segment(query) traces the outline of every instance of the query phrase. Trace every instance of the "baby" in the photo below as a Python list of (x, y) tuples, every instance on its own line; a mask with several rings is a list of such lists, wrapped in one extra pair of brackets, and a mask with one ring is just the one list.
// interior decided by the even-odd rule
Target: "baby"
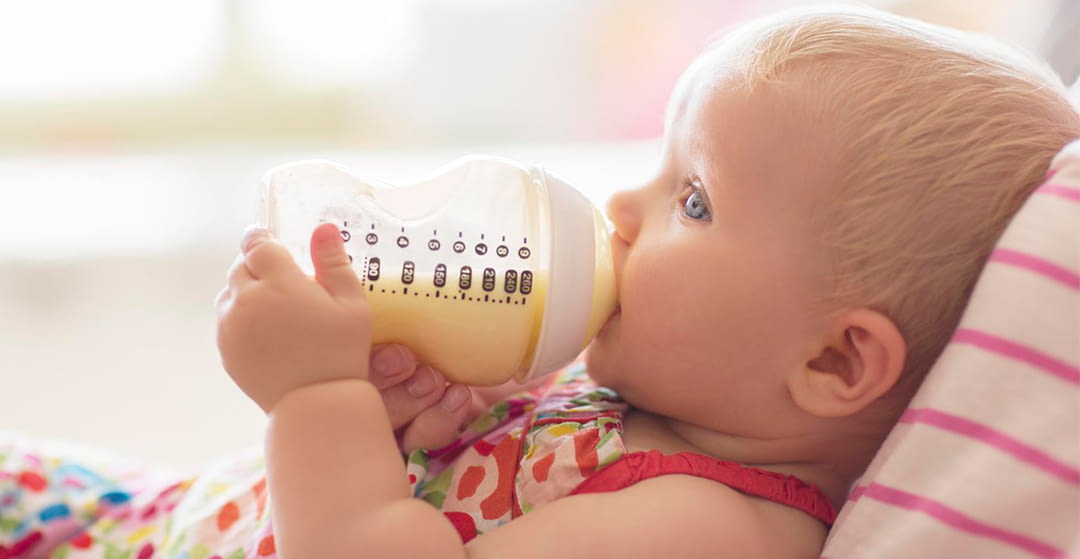
[[(1011, 215), (1044, 177), (1053, 154), (1080, 134), (1080, 120), (1055, 76), (1006, 49), (977, 38), (874, 12), (847, 9), (787, 12), (742, 26), (708, 48), (682, 76), (669, 107), (661, 168), (647, 184), (614, 195), (606, 209), (616, 231), (612, 241), (620, 307), (586, 352), (584, 370), (546, 380), (480, 420), (484, 434), (466, 435), (449, 449), (418, 453), (404, 465), (398, 450), (451, 444), (459, 426), (498, 393), (465, 387), (449, 385), (397, 346), (379, 348), (369, 369), (369, 310), (334, 225), (317, 228), (311, 242), (317, 282), (304, 276), (285, 250), (262, 231), (250, 231), (219, 303), (220, 347), (228, 373), (270, 415), (266, 457), (277, 548), (284, 557), (653, 557), (817, 557), (835, 514), (951, 335), (980, 269)], [(552, 482), (552, 468), (570, 461), (569, 481)]]
[[(213, 513), (187, 513), (158, 544), (177, 556), (318, 558), (355, 557), (817, 557), (850, 487), (872, 458), (951, 335), (980, 269), (1011, 216), (1044, 178), (1052, 155), (1080, 133), (1080, 116), (1067, 102), (1058, 79), (1039, 65), (985, 40), (873, 11), (844, 9), (788, 11), (741, 26), (717, 40), (684, 73), (669, 104), (661, 167), (645, 185), (614, 195), (608, 206), (620, 306), (576, 366), (525, 386), (480, 388), (452, 385), (398, 344), (372, 349), (370, 311), (334, 225), (321, 225), (312, 235), (313, 280), (266, 231), (250, 229), (217, 303), (221, 356), (231, 378), (270, 416), (265, 448), (266, 483), (258, 473), (242, 497), (205, 499)], [(161, 494), (161, 505), (131, 515), (144, 520), (176, 506), (199, 485), (181, 482)], [(261, 531), (235, 552), (225, 544), (245, 518)], [(105, 539), (115, 524), (83, 540)], [(156, 548), (143, 546), (134, 557), (149, 558)]]

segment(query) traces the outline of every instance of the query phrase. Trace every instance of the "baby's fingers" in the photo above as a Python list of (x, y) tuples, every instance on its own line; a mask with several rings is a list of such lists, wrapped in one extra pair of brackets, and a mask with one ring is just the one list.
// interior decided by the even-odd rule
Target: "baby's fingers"
[(247, 284), (255, 281), (255, 277), (252, 275), (245, 262), (244, 255), (240, 254), (234, 261), (227, 274), (226, 286), (230, 290), (235, 291)]
[(418, 364), (415, 355), (406, 347), (399, 344), (381, 344), (373, 347), (371, 353), (369, 381), (381, 392), (389, 388), (399, 384), (413, 376)]
[(401, 435), (402, 451), (407, 452), (417, 448), (438, 448), (448, 445), (457, 437), (471, 410), (472, 392), (464, 386), (458, 385), (447, 386), (445, 377), (428, 365), (418, 366), (416, 356), (406, 347), (399, 344), (385, 344), (374, 348), (371, 360), (369, 381), (379, 390), (394, 431), (406, 427)]
[(412, 377), (400, 383), (380, 391), (385, 406), (393, 429), (397, 430), (401, 427), (410, 423), (426, 409), (438, 403), (443, 396), (446, 389), (446, 379), (427, 366), (422, 366), (417, 368)]
[(471, 409), (472, 393), (465, 385), (452, 385), (446, 389), (438, 404), (432, 405), (420, 413), (406, 429), (401, 439), (402, 452), (409, 453), (417, 449), (437, 449), (449, 445), (458, 437)]
[(244, 263), (250, 275), (257, 279), (267, 279), (271, 277), (303, 277), (303, 273), (297, 265), (287, 249), (282, 245), (264, 228), (251, 226), (245, 231), (241, 244), (241, 249), (244, 259)]
[(363, 298), (364, 294), (362, 285), (351, 265), (340, 231), (334, 223), (322, 223), (313, 231), (310, 243), (310, 251), (317, 281), (321, 284), (333, 295), (338, 297)]

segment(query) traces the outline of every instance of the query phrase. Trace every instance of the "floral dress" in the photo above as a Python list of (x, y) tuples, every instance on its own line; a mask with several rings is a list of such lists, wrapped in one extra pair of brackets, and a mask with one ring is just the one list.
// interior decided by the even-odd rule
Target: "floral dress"
[[(51, 559), (272, 559), (276, 557), (262, 454), (256, 447), (221, 460), (190, 478), (148, 468), (113, 453), (51, 441), (33, 441), (14, 433), (0, 432), (0, 559), (47, 557)], [(466, 541), (506, 523), (549, 501), (581, 493), (614, 491), (658, 475), (680, 474), (709, 478), (743, 492), (792, 506), (830, 525), (837, 515), (821, 491), (794, 478), (690, 453), (627, 452), (622, 436), (622, 418), (629, 406), (610, 390), (594, 384), (580, 363), (555, 374), (547, 385), (514, 395), (496, 405), (472, 423), (454, 443), (442, 449), (414, 451), (406, 460), (412, 494), (440, 509)]]

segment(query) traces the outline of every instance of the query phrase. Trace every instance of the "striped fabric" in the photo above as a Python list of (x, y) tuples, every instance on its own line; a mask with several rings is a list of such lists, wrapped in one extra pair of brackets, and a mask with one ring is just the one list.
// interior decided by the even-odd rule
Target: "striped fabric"
[(983, 272), (956, 334), (843, 508), (822, 553), (827, 559), (896, 558), (1080, 558), (1080, 144), (1077, 140), (1054, 159), (1048, 181), (1035, 192), (1009, 226)]

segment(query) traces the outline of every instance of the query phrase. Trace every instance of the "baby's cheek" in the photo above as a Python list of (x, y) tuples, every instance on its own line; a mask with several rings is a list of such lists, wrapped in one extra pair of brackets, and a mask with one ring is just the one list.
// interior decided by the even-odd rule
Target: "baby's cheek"
[(640, 254), (627, 261), (620, 293), (623, 306), (644, 307), (642, 311), (650, 310), (670, 304), (669, 300), (673, 292), (679, 289), (678, 277), (685, 274), (685, 270), (680, 270), (669, 259), (665, 259), (663, 251), (652, 251), (648, 254)]
[(664, 347), (679, 341), (682, 329), (696, 320), (695, 311), (701, 302), (686, 285), (681, 283), (679, 274), (658, 273), (642, 277), (637, 281), (632, 291), (624, 294), (623, 307), (617, 330), (624, 351), (638, 353)]

